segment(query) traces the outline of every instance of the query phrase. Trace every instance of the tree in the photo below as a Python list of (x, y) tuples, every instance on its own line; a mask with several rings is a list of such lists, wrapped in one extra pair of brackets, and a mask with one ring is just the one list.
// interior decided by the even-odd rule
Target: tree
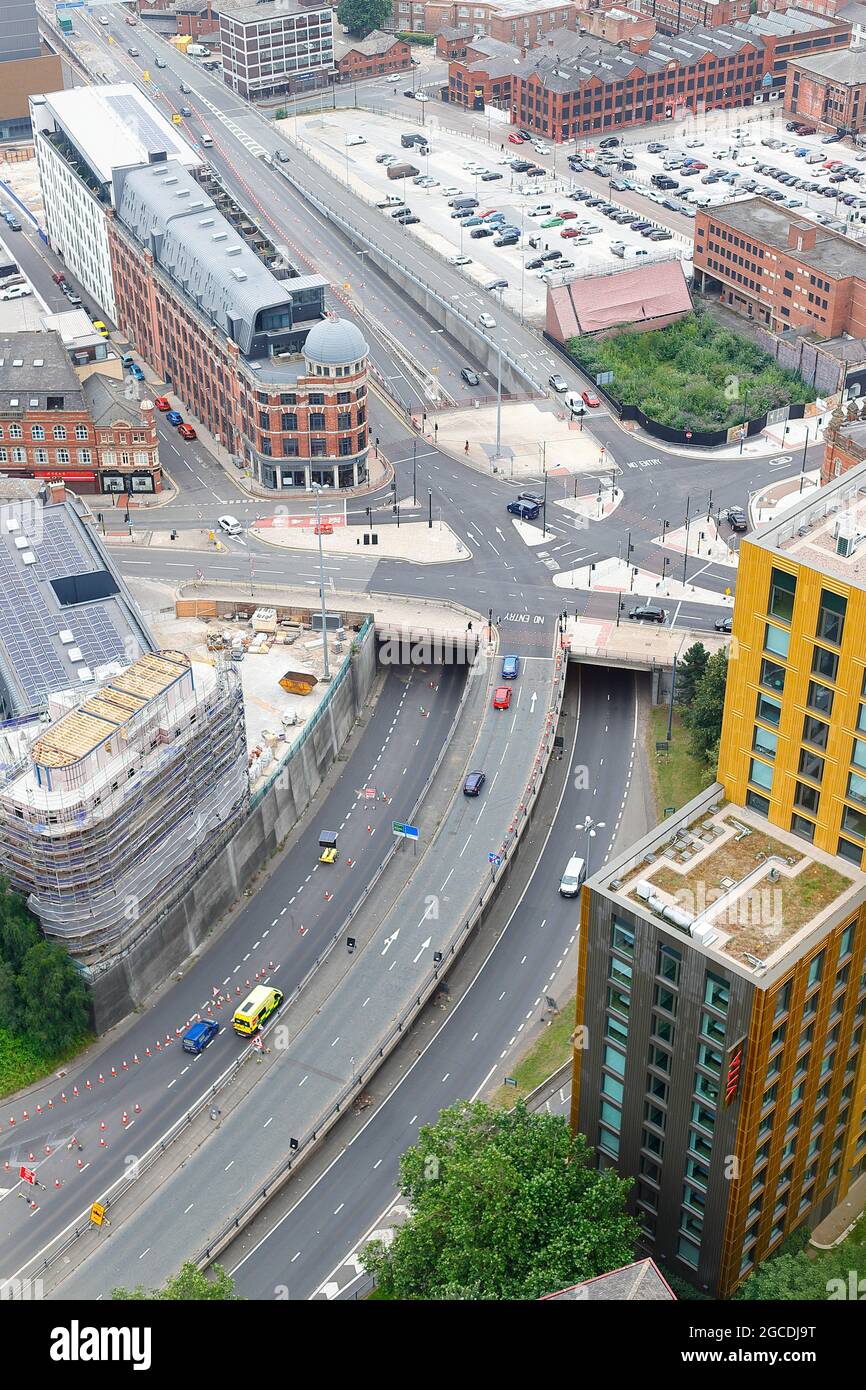
[(222, 1266), (214, 1265), (210, 1279), (191, 1262), (186, 1262), (178, 1273), (167, 1280), (162, 1289), (150, 1291), (139, 1286), (132, 1290), (116, 1288), (111, 1291), (111, 1300), (119, 1301), (239, 1301), (239, 1296), (234, 1293), (233, 1281)]
[(20, 1028), (46, 1055), (65, 1050), (85, 1033), (89, 1017), (88, 993), (80, 976), (62, 945), (42, 940), (30, 948), (25, 956), (17, 981), (20, 1004)]
[(390, 0), (340, 0), (337, 10), (337, 19), (349, 32), (363, 37), (379, 27), (390, 17), (392, 10)]
[(705, 671), (710, 654), (701, 642), (695, 642), (685, 653), (682, 659), (677, 663), (675, 695), (677, 703), (687, 707), (692, 704), (697, 686)]
[(724, 704), (727, 667), (727, 655), (723, 648), (709, 656), (705, 670), (697, 684), (691, 704), (685, 712), (685, 721), (691, 733), (690, 750), (695, 757), (706, 763), (711, 751), (720, 739)]
[[(861, 1226), (834, 1250), (816, 1255), (815, 1251), (782, 1254), (760, 1265), (739, 1290), (736, 1297), (748, 1301), (825, 1301), (862, 1297), (864, 1285), (857, 1291), (856, 1287), (866, 1274), (866, 1252), (863, 1245), (864, 1232)], [(856, 1292), (850, 1292), (853, 1283)]]
[(391, 1246), (371, 1242), (361, 1258), (386, 1298), (447, 1300), (470, 1288), (477, 1299), (534, 1299), (632, 1261), (638, 1229), (624, 1207), (630, 1181), (620, 1179), (612, 1168), (599, 1172), (584, 1136), (572, 1137), (564, 1117), (529, 1113), (522, 1102), (510, 1114), (479, 1102), (462, 1102), (441, 1112), (437, 1124), (421, 1128), (417, 1143), (401, 1157), (401, 1190), (411, 1203), (411, 1216), (397, 1231)]
[(0, 958), (7, 963), (15, 974), (19, 972), (28, 951), (40, 941), (40, 933), (36, 920), (31, 916), (21, 895), (9, 890), (7, 880), (0, 878)]
[(0, 959), (0, 1018), (5, 1029), (12, 1033), (16, 1032), (19, 1019), (19, 1000), (17, 982), (15, 974), (8, 962)]

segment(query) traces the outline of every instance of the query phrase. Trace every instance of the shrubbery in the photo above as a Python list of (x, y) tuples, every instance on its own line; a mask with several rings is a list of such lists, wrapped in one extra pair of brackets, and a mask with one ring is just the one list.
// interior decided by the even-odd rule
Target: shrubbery
[(613, 371), (613, 380), (607, 388), (620, 403), (637, 406), (649, 419), (672, 428), (710, 431), (726, 429), (743, 421), (744, 414), (753, 419), (778, 406), (814, 400), (815, 392), (795, 374), (780, 367), (751, 340), (719, 326), (707, 312), (697, 312), (666, 328), (645, 333), (627, 329), (606, 339), (572, 337), (566, 345), (568, 352), (591, 378), (602, 372)]

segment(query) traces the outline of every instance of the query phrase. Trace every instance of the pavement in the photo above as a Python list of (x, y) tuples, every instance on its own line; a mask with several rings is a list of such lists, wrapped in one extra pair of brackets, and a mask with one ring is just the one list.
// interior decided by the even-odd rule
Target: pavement
[(421, 519), (422, 505), (412, 506), (410, 501), (409, 508), (401, 508), (402, 515), (400, 524), (377, 526), (372, 516), (369, 529), (358, 527), (347, 528), (338, 517), (326, 523), (333, 526), (332, 534), (316, 535), (315, 527), (291, 525), (295, 518), (278, 516), (258, 518), (250, 529), (250, 534), (259, 542), (285, 550), (319, 553), (319, 543), (326, 554), (356, 554), (359, 548), (375, 545), (377, 555), (417, 564), (441, 564), (470, 559), (470, 552), (448, 524), (436, 517), (430, 527), (426, 518)]
[(501, 406), (499, 459), (496, 458), (496, 406), (488, 403), (471, 408), (460, 408), (428, 414), (425, 434), (428, 439), (435, 437), (438, 447), (449, 452), (452, 456), (489, 474), (494, 464), (507, 478), (524, 479), (544, 471), (574, 474), (592, 473), (609, 469), (615, 461), (602, 452), (588, 429), (581, 430), (579, 421), (570, 422), (567, 410), (551, 401), (516, 402), (505, 400)]

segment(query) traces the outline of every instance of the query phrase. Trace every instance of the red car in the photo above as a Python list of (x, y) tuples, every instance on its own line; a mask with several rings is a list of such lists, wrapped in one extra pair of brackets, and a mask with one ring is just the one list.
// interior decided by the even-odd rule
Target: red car
[(578, 228), (570, 228), (566, 227), (561, 230), (560, 235), (562, 238), (569, 239), (580, 236), (580, 232)]
[(497, 214), (498, 210), (494, 208), (486, 210), (478, 215), (483, 219), (489, 219)]
[(572, 210), (560, 210), (555, 215), (563, 220), (568, 220), (575, 219), (578, 215), (576, 211)]
[(597, 408), (600, 404), (599, 398), (595, 396), (590, 390), (584, 390), (582, 393), (582, 398), (586, 406), (590, 408)]
[(515, 133), (511, 133), (508, 138), (509, 142), (516, 145), (522, 145), (524, 142), (523, 137)]
[(706, 171), (708, 167), (708, 164), (695, 160), (691, 160), (687, 163), (689, 168), (699, 171)]
[(493, 698), (493, 709), (507, 710), (509, 708), (511, 699), (511, 688), (507, 686), (503, 686), (496, 689)]
[(155, 407), (161, 412), (167, 412), (172, 409), (170, 401), (166, 398), (161, 396), (155, 399)]
[(188, 441), (195, 440), (197, 437), (195, 429), (189, 424), (184, 422), (177, 426), (177, 433), (184, 439)]

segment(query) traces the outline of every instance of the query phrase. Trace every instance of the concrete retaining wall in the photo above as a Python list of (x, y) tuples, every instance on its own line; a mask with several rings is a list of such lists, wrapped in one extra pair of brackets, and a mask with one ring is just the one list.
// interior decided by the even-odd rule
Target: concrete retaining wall
[(199, 947), (214, 925), (236, 901), (269, 856), (275, 853), (311, 802), (349, 734), (367, 698), (376, 673), (376, 644), (372, 624), (358, 643), (358, 650), (346, 659), (345, 675), (336, 677), (332, 689), (321, 706), (315, 725), (279, 770), (265, 790), (254, 798), (250, 815), (204, 873), (171, 910), (130, 951), (92, 982), (91, 993), (96, 1028), (101, 1033), (112, 1027), (136, 1007)]

